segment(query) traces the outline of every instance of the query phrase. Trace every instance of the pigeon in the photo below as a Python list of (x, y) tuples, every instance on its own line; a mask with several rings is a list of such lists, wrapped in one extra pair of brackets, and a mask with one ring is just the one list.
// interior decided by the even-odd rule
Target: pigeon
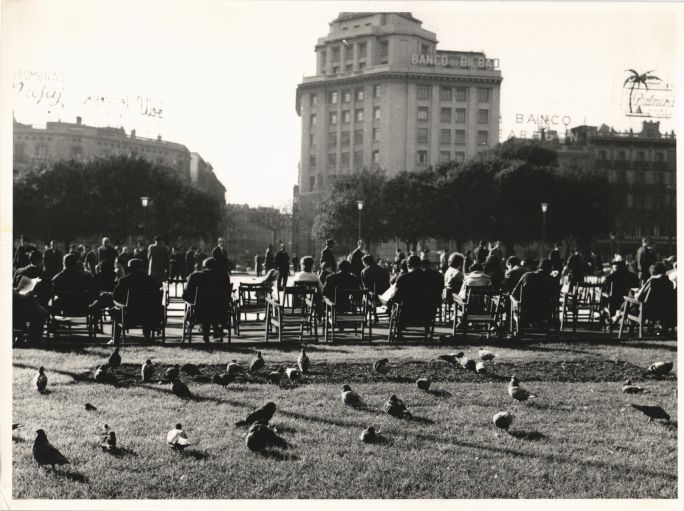
[(480, 361), (476, 363), (475, 367), (475, 371), (479, 374), (483, 374), (487, 372), (486, 366), (484, 361)]
[(628, 379), (624, 381), (622, 388), (623, 393), (631, 394), (635, 394), (643, 392), (644, 388), (632, 384), (631, 380)]
[(109, 366), (114, 369), (118, 368), (121, 364), (121, 357), (119, 353), (119, 347), (115, 348), (113, 353), (109, 356), (108, 362)]
[(416, 385), (419, 390), (428, 391), (431, 384), (431, 381), (427, 378), (420, 378), (416, 380)]
[(183, 381), (179, 379), (174, 379), (172, 385), (172, 392), (177, 396), (183, 399), (192, 399), (192, 394), (187, 386)]
[(511, 425), (514, 417), (510, 412), (506, 411), (497, 413), (493, 416), (493, 422), (497, 428), (503, 429), (507, 431)]
[(249, 369), (249, 373), (253, 373), (257, 372), (265, 367), (265, 362), (263, 358), (262, 359), (261, 351), (257, 351), (257, 355), (255, 359), (253, 359), (250, 365)]
[(673, 366), (673, 362), (657, 362), (650, 365), (646, 370), (645, 374), (650, 374), (656, 376), (662, 376), (668, 373), (672, 370)]
[(256, 422), (268, 423), (273, 416), (276, 410), (276, 406), (273, 402), (269, 402), (256, 410), (248, 415), (245, 420), (239, 421), (234, 424), (237, 426), (250, 425)]
[(239, 372), (243, 372), (243, 367), (239, 364), (238, 364), (236, 360), (231, 361), (233, 362), (227, 364), (227, 372), (232, 375), (236, 374)]
[(90, 403), (86, 403), (85, 406), (85, 410), (90, 412), (95, 411), (97, 411), (97, 408), (91, 404)]
[(141, 377), (143, 382), (147, 382), (151, 381), (154, 374), (154, 366), (149, 358), (141, 367)]
[(493, 360), (496, 356), (495, 354), (489, 351), (482, 349), (481, 348), (478, 352), (478, 356), (481, 361), (489, 361)]
[(167, 435), (167, 443), (173, 448), (177, 450), (182, 451), (190, 445), (192, 444), (187, 440), (187, 435), (183, 429), (181, 423), (175, 425), (175, 428), (169, 431)]
[(46, 376), (44, 367), (40, 367), (38, 374), (34, 378), (33, 382), (38, 392), (42, 393), (45, 392), (47, 386), (48, 380), (47, 376)]
[(527, 399), (536, 397), (536, 395), (530, 393), (526, 390), (519, 386), (519, 382), (516, 376), (514, 374), (509, 383), (508, 388), (508, 392), (511, 397), (512, 398), (517, 401), (526, 401)]
[(234, 381), (234, 376), (228, 373), (224, 373), (220, 374), (217, 373), (212, 376), (212, 383), (216, 384), (221, 385), (225, 388), (230, 383)]
[(302, 374), (307, 374), (310, 364), (310, 360), (305, 351), (305, 347), (302, 347), (301, 352), (298, 358), (298, 368)]
[(115, 432), (109, 428), (109, 426), (105, 423), (103, 429), (100, 435), (100, 439), (99, 444), (104, 451), (112, 453), (117, 451), (117, 440)]
[(649, 422), (655, 419), (664, 419), (668, 421), (670, 420), (670, 415), (665, 412), (662, 407), (656, 406), (641, 405), (633, 404), (628, 405), (620, 411), (626, 410), (626, 408), (631, 407), (641, 412), (649, 417)]
[(475, 371), (476, 369), (476, 364), (474, 360), (461, 354), (461, 356), (457, 358), (463, 368), (467, 370)]
[(54, 471), (55, 465), (59, 465), (68, 464), (69, 462), (48, 440), (46, 434), (41, 428), (36, 431), (37, 435), (32, 448), (33, 456), (39, 465), (51, 465)]
[(373, 370), (378, 373), (383, 375), (388, 373), (390, 369), (390, 368), (387, 357), (383, 359), (377, 360), (373, 365)]
[(167, 379), (167, 380), (172, 381), (179, 378), (180, 376), (180, 367), (177, 363), (173, 367), (169, 368), (165, 371), (165, 375)]
[(267, 377), (270, 382), (274, 384), (278, 384), (280, 381), (282, 377), (282, 370), (278, 370), (276, 371), (272, 371), (268, 373)]
[(349, 385), (345, 384), (342, 388), (343, 390), (341, 395), (342, 401), (345, 404), (354, 407), (365, 407), (366, 405), (362, 398), (355, 392), (353, 391)]
[(383, 409), (386, 413), (395, 417), (402, 418), (410, 418), (411, 416), (410, 412), (406, 408), (403, 402), (394, 394), (392, 394), (384, 405)]
[(12, 426), (12, 430), (15, 430), (21, 427), (23, 427), (23, 425), (19, 423), (13, 423)]
[(285, 372), (289, 380), (293, 381), (301, 379), (301, 375), (300, 371), (296, 368), (286, 368)]
[(456, 364), (457, 363), (459, 358), (463, 356), (464, 354), (463, 352), (459, 352), (457, 353), (453, 353), (444, 355), (440, 355), (438, 358), (452, 364)]
[(279, 437), (273, 429), (266, 424), (256, 423), (251, 426), (246, 436), (246, 445), (252, 452), (260, 452), (271, 447), (276, 447), (284, 449), (287, 449), (288, 445), (284, 438)]
[(100, 383), (117, 384), (117, 380), (115, 376), (109, 372), (109, 364), (103, 364), (98, 367), (94, 374), (94, 380)]
[(194, 364), (190, 363), (187, 363), (182, 366), (181, 367), (181, 371), (186, 374), (190, 376), (196, 376), (200, 374), (200, 371), (198, 367)]
[(367, 443), (373, 443), (378, 440), (378, 436), (373, 426), (369, 426), (367, 429), (363, 430), (359, 437), (360, 441)]

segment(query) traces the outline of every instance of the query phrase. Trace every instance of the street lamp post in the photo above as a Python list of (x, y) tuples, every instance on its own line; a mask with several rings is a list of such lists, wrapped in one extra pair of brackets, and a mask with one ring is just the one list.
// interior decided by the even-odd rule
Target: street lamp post
[(362, 240), (362, 212), (364, 204), (364, 201), (360, 200), (357, 200), (358, 214), (358, 240)]
[(550, 203), (545, 203), (541, 203), (542, 217), (542, 235), (541, 254), (541, 258), (543, 258), (544, 251), (545, 247), (546, 237), (546, 214)]
[(152, 198), (145, 196), (140, 197), (140, 198), (143, 210), (143, 239), (145, 239), (146, 227), (147, 219), (146, 221), (147, 213), (147, 209), (150, 203), (151, 199)]

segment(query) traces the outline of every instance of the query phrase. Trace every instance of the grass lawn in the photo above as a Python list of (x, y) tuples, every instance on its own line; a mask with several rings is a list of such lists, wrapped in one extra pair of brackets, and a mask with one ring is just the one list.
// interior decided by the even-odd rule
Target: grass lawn
[[(247, 365), (255, 350), (237, 345), (207, 352), (203, 347), (124, 347), (119, 387), (98, 384), (81, 374), (105, 360), (111, 350), (104, 347), (75, 348), (71, 351), (14, 349), (13, 420), (26, 426), (13, 434), (13, 498), (71, 499), (264, 498), (675, 498), (677, 494), (677, 408), (675, 371), (661, 380), (643, 377), (642, 370), (655, 360), (676, 360), (676, 341), (543, 343), (491, 348), (498, 355), (487, 376), (468, 373), (436, 359), (437, 355), (463, 349), (474, 358), (477, 346), (446, 347), (367, 345), (310, 346), (312, 373), (302, 383), (267, 384), (264, 375), (246, 375), (225, 389), (206, 380), (233, 358)], [(272, 423), (290, 444), (289, 449), (259, 456), (245, 447), (246, 430), (233, 424), (269, 400), (278, 406)], [(183, 377), (197, 398), (186, 402), (170, 393), (170, 384), (138, 382), (140, 365), (148, 357), (158, 364), (159, 379), (168, 364), (190, 362), (200, 365), (201, 378)], [(30, 452), (37, 428), (45, 429), (50, 441), (72, 462), (55, 472), (38, 466)], [(659, 404), (673, 417), (671, 423), (652, 422), (635, 410), (619, 411), (626, 403)], [(166, 433), (178, 422), (182, 423), (194, 445), (181, 455), (166, 446)], [(382, 404), (392, 392), (402, 398), (415, 419), (397, 419), (382, 413)], [(288, 350), (270, 348), (261, 350), (268, 366), (294, 365), (298, 352), (294, 346)], [(513, 372), (538, 399), (525, 403), (513, 403), (505, 387)], [(115, 456), (97, 448), (98, 433), (105, 422), (116, 432), (122, 452)], [(369, 410), (351, 410), (340, 401), (341, 384), (348, 383), (369, 403)], [(508, 409), (516, 416), (509, 435), (491, 425), (493, 414)], [(361, 430), (370, 425), (381, 431), (387, 442), (368, 446), (357, 440)], [(40, 395), (30, 386), (34, 373), (41, 364), (49, 376), (48, 394)], [(647, 394), (629, 397), (621, 392), (621, 382), (627, 376), (648, 390)], [(370, 373), (372, 361), (387, 356), (395, 367), (385, 376)], [(424, 374), (434, 381), (430, 393), (419, 391), (413, 381)], [(97, 413), (84, 411), (86, 401), (98, 407)]]

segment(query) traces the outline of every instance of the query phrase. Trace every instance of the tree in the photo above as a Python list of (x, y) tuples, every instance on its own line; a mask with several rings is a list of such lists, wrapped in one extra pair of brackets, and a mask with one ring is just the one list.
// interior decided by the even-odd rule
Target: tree
[(269, 207), (259, 207), (252, 211), (252, 219), (255, 224), (271, 232), (272, 236), (272, 241), (275, 246), (278, 236), (288, 226), (291, 219), (288, 215), (275, 208)]
[(635, 88), (641, 88), (641, 84), (648, 90), (648, 81), (662, 81), (659, 77), (650, 74), (654, 70), (650, 70), (644, 73), (640, 74), (633, 69), (629, 69), (625, 71), (631, 73), (629, 77), (625, 81), (623, 84), (623, 87), (630, 83), (629, 104), (629, 112), (633, 114), (632, 107), (632, 100), (633, 92)]

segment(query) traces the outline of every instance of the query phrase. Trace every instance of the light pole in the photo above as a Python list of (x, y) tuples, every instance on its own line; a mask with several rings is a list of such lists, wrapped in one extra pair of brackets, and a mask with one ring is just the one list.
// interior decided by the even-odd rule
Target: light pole
[(143, 239), (145, 239), (146, 227), (147, 220), (146, 219), (147, 213), (147, 209), (150, 203), (151, 199), (152, 198), (145, 196), (140, 197), (140, 198), (143, 210)]
[(543, 258), (546, 238), (546, 214), (550, 203), (543, 202), (545, 203), (541, 203), (542, 217), (542, 235), (541, 254), (541, 258)]
[(362, 223), (362, 212), (364, 204), (364, 201), (360, 200), (357, 200), (358, 214), (358, 240), (362, 240), (362, 227), (361, 229)]

